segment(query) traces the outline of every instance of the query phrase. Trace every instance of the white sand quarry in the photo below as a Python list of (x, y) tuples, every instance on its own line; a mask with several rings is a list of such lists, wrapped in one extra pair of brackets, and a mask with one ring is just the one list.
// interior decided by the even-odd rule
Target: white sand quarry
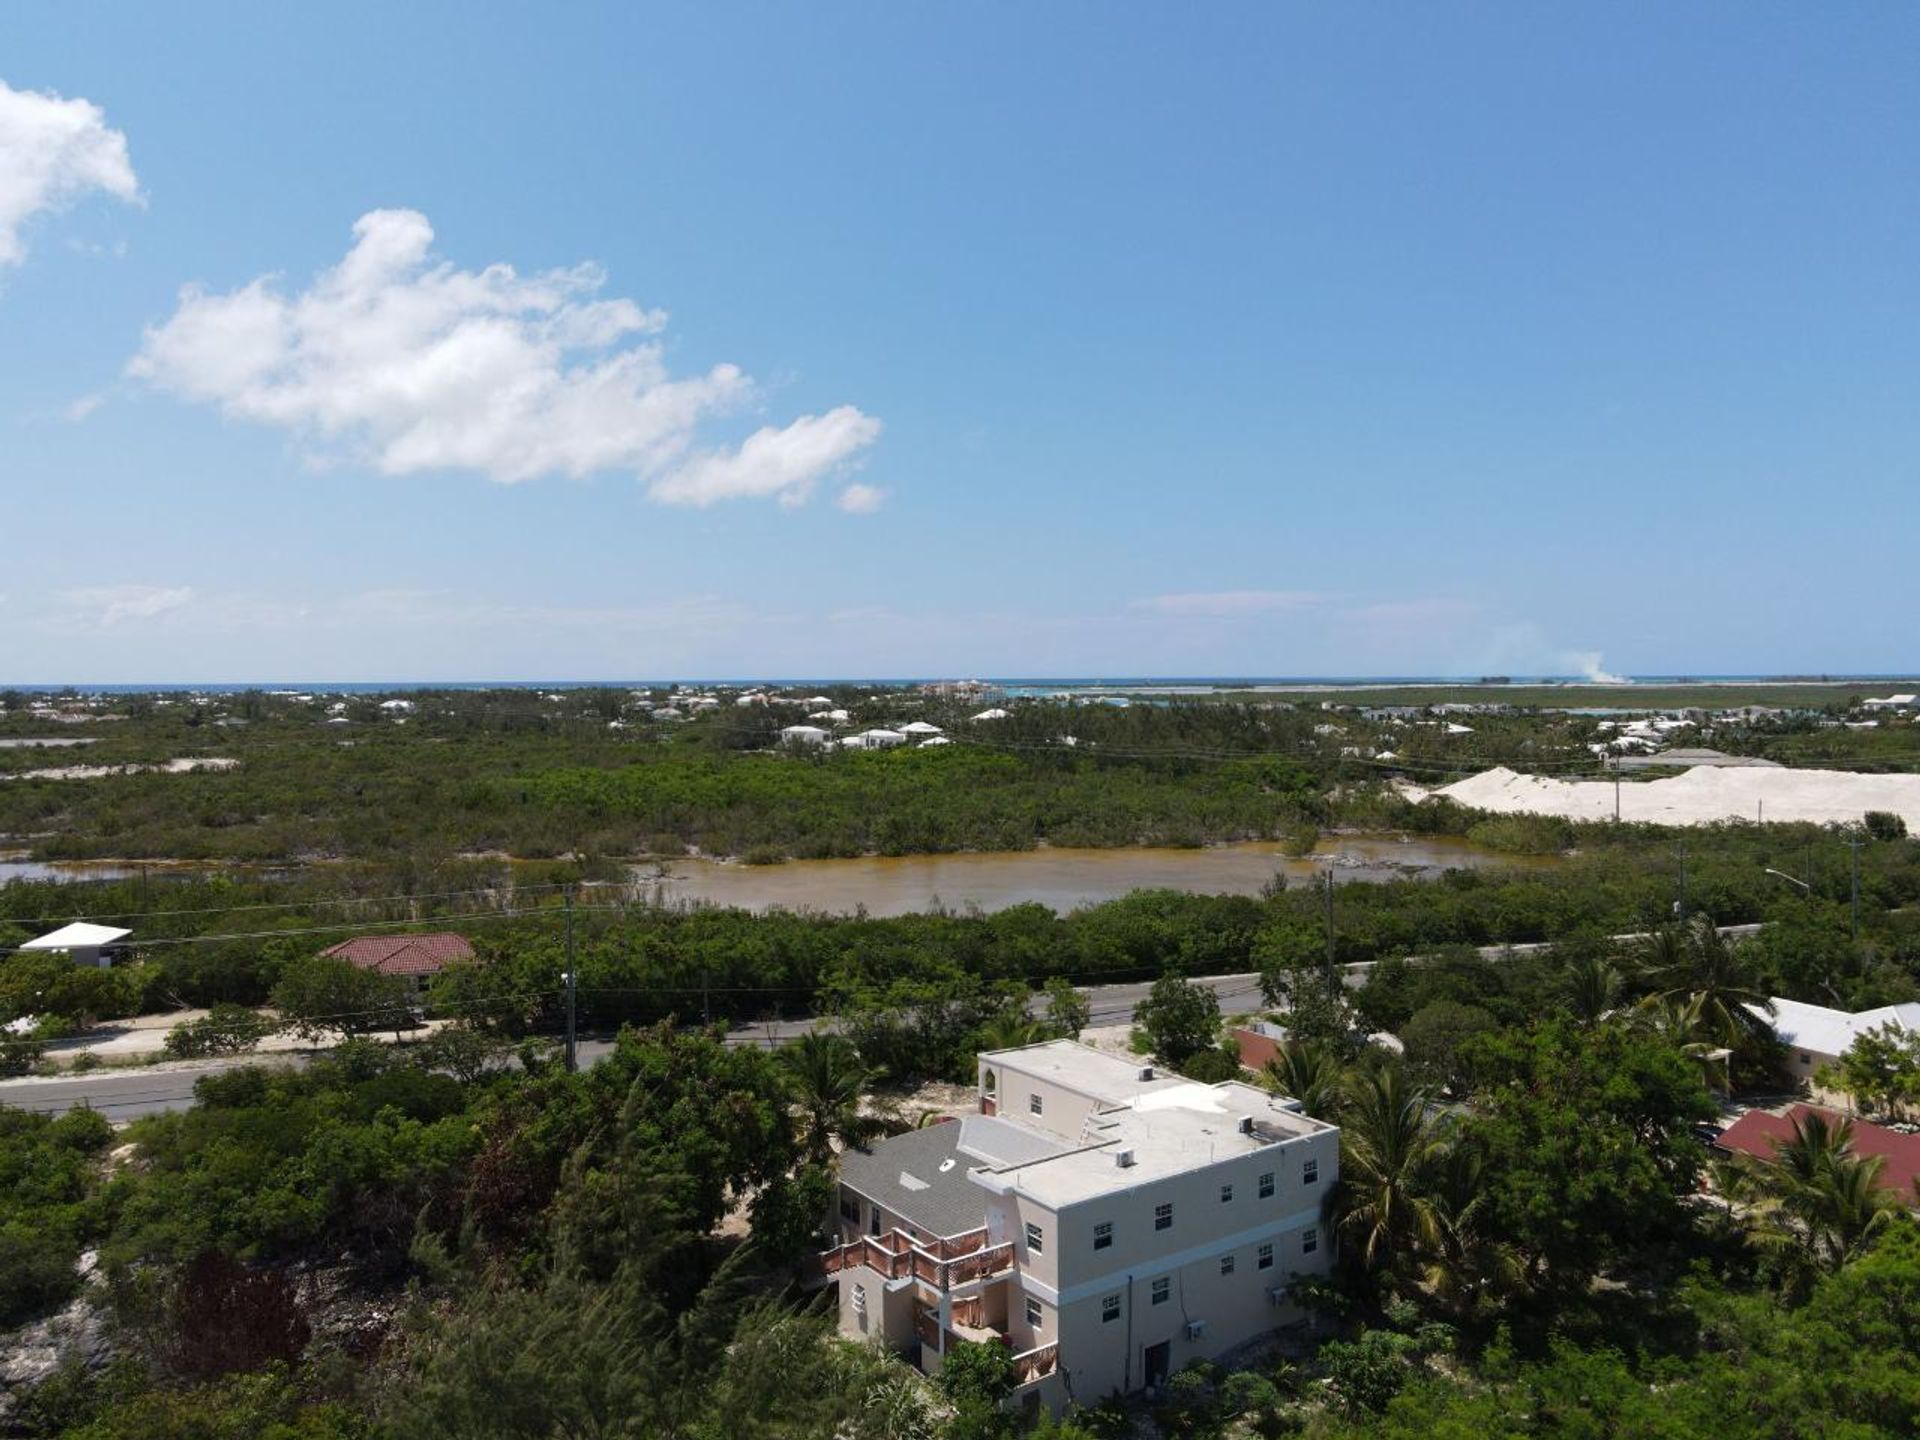
[[(1874, 775), (1830, 770), (1698, 767), (1675, 777), (1643, 782), (1624, 779), (1618, 786), (1619, 816), (1624, 821), (1684, 826), (1731, 820), (1831, 823), (1857, 822), (1869, 809), (1900, 814), (1911, 830), (1920, 831), (1920, 775)], [(1616, 789), (1614, 780), (1562, 780), (1523, 774), (1499, 767), (1428, 793), (1444, 796), (1462, 805), (1494, 813), (1534, 813), (1583, 820), (1611, 820), (1615, 817)]]

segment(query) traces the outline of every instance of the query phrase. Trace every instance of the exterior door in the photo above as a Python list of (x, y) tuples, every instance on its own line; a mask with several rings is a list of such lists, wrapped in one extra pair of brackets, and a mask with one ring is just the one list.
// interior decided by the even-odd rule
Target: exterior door
[(1143, 1380), (1146, 1388), (1157, 1389), (1166, 1383), (1169, 1376), (1171, 1341), (1165, 1341), (1144, 1347), (1143, 1358)]

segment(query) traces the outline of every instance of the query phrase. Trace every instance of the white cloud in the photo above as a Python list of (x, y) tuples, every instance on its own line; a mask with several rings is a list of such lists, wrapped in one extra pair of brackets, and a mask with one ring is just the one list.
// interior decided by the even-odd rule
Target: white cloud
[(128, 621), (148, 620), (179, 609), (192, 601), (195, 592), (192, 587), (166, 587), (132, 584), (77, 588), (62, 591), (59, 597), (66, 609), (60, 618), (65, 625), (107, 630)]
[(1134, 601), (1130, 608), (1183, 617), (1227, 618), (1305, 609), (1324, 603), (1328, 597), (1316, 592), (1263, 590), (1236, 590), (1232, 591), (1165, 594)]
[(886, 491), (880, 488), (856, 482), (845, 485), (835, 502), (842, 511), (852, 514), (870, 514), (881, 508), (886, 498)]
[(33, 216), (57, 209), (96, 190), (135, 204), (140, 195), (124, 134), (107, 127), (103, 110), (85, 99), (68, 99), (49, 93), (15, 90), (0, 80), (0, 265), (18, 264), (26, 254), (20, 231)]
[(805, 416), (780, 429), (766, 427), (756, 432), (734, 451), (703, 454), (652, 482), (648, 493), (659, 501), (705, 507), (721, 500), (743, 497), (776, 496), (786, 505), (805, 503), (817, 478), (839, 467), (878, 437), (881, 423), (851, 406), (840, 406), (820, 416)]
[(666, 315), (620, 298), (598, 298), (606, 277), (592, 264), (522, 277), (505, 263), (470, 272), (432, 257), (432, 227), (418, 211), (381, 210), (360, 217), (346, 258), (291, 297), (265, 276), (226, 294), (187, 286), (172, 317), (148, 330), (128, 373), (161, 389), (302, 436), (319, 459), (358, 458), (393, 476), (442, 469), (471, 470), (507, 484), (544, 475), (626, 470), (642, 478), (656, 501), (702, 506), (737, 496), (775, 496), (792, 505), (878, 437), (880, 423), (850, 405), (758, 431), (735, 449), (697, 447), (702, 423), (752, 398), (752, 381), (731, 363), (683, 379), (668, 375), (658, 339)]
[(77, 398), (66, 407), (65, 416), (69, 421), (77, 423), (83, 421), (93, 414), (105, 402), (106, 396), (105, 392), (95, 391)]

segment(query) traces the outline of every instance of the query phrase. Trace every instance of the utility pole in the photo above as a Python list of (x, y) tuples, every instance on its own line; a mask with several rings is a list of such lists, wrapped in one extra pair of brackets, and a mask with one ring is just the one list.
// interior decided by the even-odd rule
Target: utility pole
[(1336, 941), (1334, 923), (1334, 879), (1331, 866), (1324, 873), (1325, 891), (1326, 988), (1330, 1002), (1335, 996), (1335, 963)]
[(1621, 781), (1619, 760), (1617, 759), (1613, 762), (1615, 787), (1615, 813), (1614, 818), (1617, 825), (1621, 819), (1621, 796), (1620, 787)]
[(565, 1067), (570, 1074), (577, 1069), (576, 1037), (576, 999), (577, 991), (573, 928), (573, 897), (569, 892), (564, 898), (566, 937), (566, 952), (567, 968), (564, 974), (566, 1014)]
[(1677, 903), (1678, 918), (1683, 924), (1687, 917), (1687, 873), (1686, 869), (1687, 853), (1685, 845), (1681, 845), (1678, 850), (1679, 866), (1679, 893)]

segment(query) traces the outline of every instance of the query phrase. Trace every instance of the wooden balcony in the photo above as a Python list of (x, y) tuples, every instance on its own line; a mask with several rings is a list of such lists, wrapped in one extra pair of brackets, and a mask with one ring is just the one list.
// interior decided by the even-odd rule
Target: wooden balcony
[(1058, 1367), (1058, 1343), (1049, 1343), (1014, 1356), (1012, 1360), (1016, 1387), (1035, 1383), (1055, 1373)]
[(882, 1237), (864, 1236), (821, 1254), (824, 1271), (832, 1275), (852, 1266), (863, 1264), (890, 1280), (910, 1276), (940, 1292), (1012, 1270), (1015, 1252), (1011, 1242), (988, 1247), (985, 1227), (964, 1234), (922, 1243), (897, 1229)]

